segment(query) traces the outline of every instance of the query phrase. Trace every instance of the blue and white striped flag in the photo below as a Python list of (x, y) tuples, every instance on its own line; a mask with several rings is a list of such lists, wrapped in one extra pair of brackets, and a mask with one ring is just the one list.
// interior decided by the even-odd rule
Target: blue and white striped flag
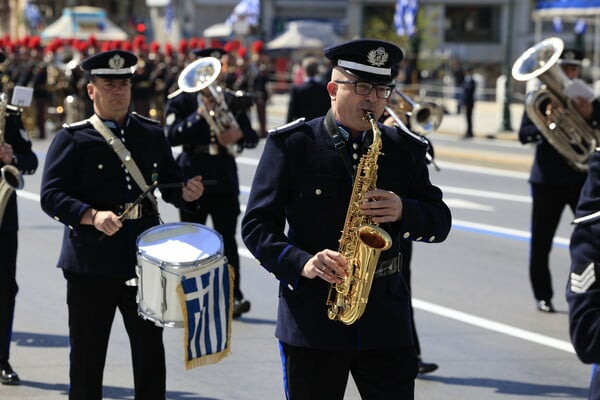
[(394, 17), (394, 24), (396, 32), (398, 36), (405, 36), (403, 35), (413, 36), (416, 30), (416, 20), (418, 9), (417, 0), (398, 0), (396, 6)]
[(175, 18), (175, 11), (171, 0), (165, 7), (165, 14), (164, 18), (165, 24), (165, 31), (169, 34), (172, 30), (173, 23)]
[(582, 19), (578, 19), (575, 23), (574, 28), (574, 32), (577, 34), (581, 35), (585, 33), (587, 26), (586, 21)]
[(184, 330), (184, 345), (186, 370), (199, 366), (218, 362), (229, 354), (233, 307), (233, 269), (225, 263), (217, 263), (214, 268), (204, 268), (192, 276), (184, 276), (181, 280), (181, 284), (177, 289), (183, 308)]

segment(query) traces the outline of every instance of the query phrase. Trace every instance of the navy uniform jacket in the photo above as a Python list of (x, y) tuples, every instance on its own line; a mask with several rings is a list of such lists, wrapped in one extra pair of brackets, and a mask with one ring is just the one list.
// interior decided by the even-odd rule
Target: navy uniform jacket
[(537, 143), (535, 151), (535, 155), (530, 174), (529, 182), (533, 184), (565, 184), (582, 186), (587, 174), (584, 172), (578, 171), (571, 167), (567, 161), (543, 136), (538, 129), (524, 111), (519, 131), (519, 139), (522, 144), (533, 143)]
[[(118, 206), (134, 201), (142, 192), (105, 139), (85, 120), (79, 123), (64, 126), (56, 135), (49, 148), (43, 172), (41, 192), (41, 207), (47, 214), (65, 225), (62, 247), (57, 267), (76, 273), (129, 279), (135, 276), (137, 241), (138, 235), (159, 223), (158, 214), (146, 211), (151, 207), (146, 206), (142, 218), (135, 220), (123, 220), (124, 226), (114, 235), (101, 238), (102, 233), (90, 225), (81, 225), (80, 220), (85, 211), (91, 207), (100, 210), (111, 210), (119, 215), (124, 210)], [(122, 133), (114, 129), (115, 136), (124, 138), (124, 143), (148, 184), (156, 180), (161, 184), (182, 182), (183, 178), (161, 127), (156, 122), (132, 113), (127, 119)], [(193, 205), (182, 200), (182, 188), (160, 190), (164, 200), (178, 207)]]
[[(576, 218), (591, 216), (590, 220), (585, 220), (575, 225), (571, 238), (570, 248), (571, 262), (571, 271), (570, 278), (567, 284), (566, 296), (569, 306), (569, 323), (571, 339), (576, 352), (581, 361), (585, 363), (600, 363), (600, 218), (594, 216), (600, 209), (600, 152), (596, 151), (589, 160), (588, 178), (583, 186), (576, 212)], [(597, 371), (592, 377), (590, 399), (600, 400), (600, 376)]]
[[(181, 154), (176, 159), (186, 177), (202, 175), (204, 180), (212, 183), (206, 185), (204, 195), (217, 194), (239, 194), (239, 184), (235, 157), (227, 152), (226, 148), (219, 145), (219, 155), (211, 155), (206, 152), (199, 152), (185, 146)], [(207, 146), (211, 140), (210, 128), (207, 122), (198, 112), (197, 93), (182, 93), (168, 101), (165, 112), (166, 118), (166, 132), (171, 146), (185, 145), (198, 146)], [(246, 113), (242, 112), (235, 118), (244, 134), (238, 145), (240, 149), (254, 147), (258, 144), (258, 136), (252, 128)]]
[[(9, 105), (7, 107), (7, 115), (5, 123), (4, 141), (12, 146), (16, 162), (12, 164), (23, 174), (32, 174), (36, 171), (38, 164), (38, 158), (32, 150), (32, 144), (23, 125), (20, 113), (16, 107)], [(4, 215), (1, 222), (0, 231), (18, 231), (18, 222), (17, 199), (16, 191), (12, 191), (7, 201)], [(5, 165), (0, 160), (0, 168)]]
[[(300, 121), (270, 132), (256, 172), (242, 225), (242, 236), (247, 247), (264, 267), (280, 281), (280, 290), (276, 336), (282, 341), (296, 346), (327, 349), (364, 349), (412, 346), (409, 303), (410, 295), (400, 272), (374, 279), (366, 311), (358, 321), (349, 326), (328, 319), (326, 302), (330, 285), (320, 278), (308, 279), (300, 276), (304, 264), (316, 253), (326, 248), (338, 250), (353, 184), (352, 179), (324, 126), (324, 116), (305, 123)], [(379, 124), (382, 134), (383, 155), (379, 155), (377, 188), (393, 191), (401, 197), (404, 207), (402, 221), (380, 225), (393, 239), (393, 247), (381, 254), (381, 261), (397, 256), (401, 238), (417, 241), (440, 242), (447, 237), (451, 224), (451, 213), (442, 199), (442, 192), (430, 183), (425, 157), (426, 146), (420, 141), (402, 135), (396, 129)], [(286, 222), (290, 225), (288, 232), (284, 233)]]

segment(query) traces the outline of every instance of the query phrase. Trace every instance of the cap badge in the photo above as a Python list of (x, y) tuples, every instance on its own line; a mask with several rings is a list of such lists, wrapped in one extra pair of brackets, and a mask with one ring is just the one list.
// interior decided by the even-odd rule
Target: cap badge
[(115, 55), (109, 59), (108, 64), (111, 69), (119, 69), (123, 67), (125, 63), (125, 59), (119, 55)]
[(567, 59), (575, 59), (575, 55), (574, 52), (570, 51), (569, 51), (565, 53), (564, 58)]
[(383, 47), (379, 47), (379, 48), (369, 51), (368, 55), (367, 56), (367, 61), (372, 65), (376, 66), (380, 66), (384, 65), (387, 61), (389, 56), (388, 54)]

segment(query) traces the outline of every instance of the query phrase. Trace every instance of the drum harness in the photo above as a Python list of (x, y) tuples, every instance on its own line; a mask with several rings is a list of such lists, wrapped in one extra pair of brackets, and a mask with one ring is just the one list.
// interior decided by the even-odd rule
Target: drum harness
[[(121, 160), (129, 172), (136, 183), (145, 195), (149, 198), (153, 205), (157, 210), (157, 205), (156, 200), (150, 191), (157, 185), (147, 185), (144, 178), (137, 165), (131, 156), (131, 154), (120, 139), (115, 136), (96, 114), (87, 119), (93, 126), (104, 138)], [(134, 213), (134, 208), (141, 209), (141, 201), (133, 207), (126, 207), (126, 211), (121, 214), (124, 218), (131, 212), (138, 216), (141, 215), (141, 210), (136, 210)], [(132, 278), (124, 283), (128, 286), (137, 286), (137, 278)]]

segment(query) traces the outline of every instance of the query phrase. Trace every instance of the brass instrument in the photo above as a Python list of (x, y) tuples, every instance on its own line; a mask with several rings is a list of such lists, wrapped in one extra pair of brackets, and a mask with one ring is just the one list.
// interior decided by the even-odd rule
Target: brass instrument
[[(441, 107), (434, 102), (417, 103), (404, 93), (397, 88), (394, 88), (394, 92), (406, 103), (410, 106), (410, 110), (406, 111), (412, 131), (422, 135), (426, 135), (438, 129), (443, 119), (443, 111)], [(386, 108), (391, 117), (392, 115), (392, 108), (389, 104)], [(393, 113), (398, 117), (397, 113)], [(405, 126), (402, 122), (401, 126)]]
[[(205, 118), (211, 129), (213, 136), (209, 145), (209, 153), (216, 156), (219, 152), (216, 136), (221, 134), (226, 130), (233, 127), (238, 127), (238, 123), (229, 108), (225, 100), (224, 91), (220, 86), (215, 84), (221, 70), (221, 63), (216, 57), (202, 57), (192, 62), (183, 69), (178, 78), (179, 89), (170, 94), (167, 98), (173, 98), (182, 92), (191, 93), (198, 93), (197, 101), (199, 106), (199, 113)], [(235, 142), (226, 146), (229, 153), (235, 155), (242, 150)]]
[(49, 66), (49, 85), (55, 87), (58, 93), (57, 100), (62, 99), (62, 103), (48, 109), (48, 114), (60, 120), (59, 127), (61, 123), (72, 123), (84, 119), (84, 113), (82, 110), (82, 102), (77, 96), (66, 93), (69, 86), (69, 82), (73, 77), (73, 70), (78, 67), (82, 57), (81, 52), (69, 46), (64, 46), (55, 52), (52, 62)]
[[(537, 77), (543, 84), (538, 90), (528, 93), (525, 102), (525, 110), (528, 116), (546, 139), (568, 162), (575, 169), (581, 171), (587, 171), (587, 161), (598, 145), (600, 138), (598, 130), (592, 128), (572, 105), (571, 100), (564, 92), (571, 82), (557, 63), (564, 47), (564, 42), (560, 38), (552, 37), (544, 40), (526, 50), (514, 63), (512, 69), (512, 77), (518, 81), (527, 81)], [(553, 104), (551, 111), (547, 107), (549, 103)]]
[(381, 152), (381, 133), (372, 114), (368, 111), (364, 117), (371, 123), (373, 135), (373, 142), (366, 153), (361, 158), (356, 172), (353, 189), (342, 234), (339, 243), (339, 251), (348, 261), (348, 274), (341, 283), (330, 285), (327, 303), (329, 320), (338, 320), (347, 325), (353, 324), (362, 316), (365, 310), (378, 261), (381, 252), (391, 247), (392, 239), (388, 233), (371, 221), (371, 218), (364, 215), (360, 207), (365, 201), (364, 193), (376, 189), (377, 171), (378, 167), (377, 163), (378, 157)]
[[(2, 221), (8, 200), (15, 189), (21, 189), (24, 185), (24, 181), (21, 172), (14, 165), (4, 165), (0, 170), (0, 224)], [(0, 144), (4, 144), (4, 138), (6, 122), (8, 102), (6, 94), (2, 93), (0, 95)]]

